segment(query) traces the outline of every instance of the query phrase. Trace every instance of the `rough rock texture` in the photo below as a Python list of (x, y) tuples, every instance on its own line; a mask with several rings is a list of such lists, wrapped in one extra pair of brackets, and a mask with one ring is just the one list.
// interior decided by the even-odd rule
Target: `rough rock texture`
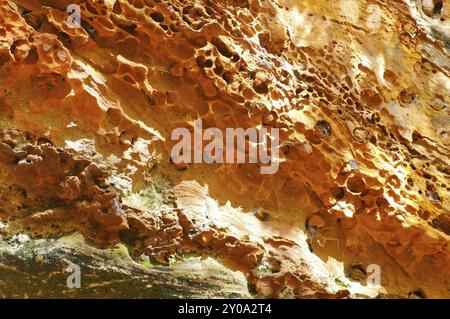
[[(114, 249), (96, 249), (86, 244), (81, 236), (75, 235), (55, 240), (29, 240), (19, 236), (6, 243), (2, 242), (0, 246), (0, 258), (17, 266), (13, 269), (6, 267), (0, 267), (0, 273), (3, 279), (0, 283), (0, 291), (3, 297), (12, 298), (132, 298), (140, 297), (145, 298), (249, 298), (249, 294), (242, 274), (233, 273), (211, 259), (200, 261), (196, 258), (189, 257), (175, 266), (169, 267), (154, 265), (145, 259), (133, 261), (128, 254), (126, 247), (120, 245)], [(73, 271), (67, 267), (75, 264), (82, 265), (83, 273), (81, 280), (82, 289), (69, 289), (66, 284), (67, 278)]]
[[(253, 297), (341, 298), (350, 297), (450, 297), (450, 204), (449, 199), (450, 93), (450, 2), (446, 0), (121, 0), (0, 0), (0, 294), (4, 296), (173, 297), (247, 296), (236, 282), (220, 287), (217, 278), (229, 279), (232, 270), (243, 272)], [(174, 142), (169, 138), (173, 129), (180, 127), (192, 128), (195, 119), (202, 119), (204, 128), (280, 127), (281, 166), (275, 175), (261, 175), (257, 164), (172, 164), (169, 157)], [(112, 282), (98, 290), (67, 291), (65, 276), (54, 274), (66, 260), (78, 261), (82, 268), (99, 270), (91, 283)], [(186, 262), (186, 254), (214, 258), (230, 270), (206, 272), (206, 281), (185, 274), (180, 285), (176, 264)], [(26, 262), (10, 247), (17, 238), (37, 246), (40, 256), (56, 262)], [(68, 28), (66, 7), (74, 2), (81, 7), (81, 28)], [(366, 271), (368, 264), (380, 265), (382, 287), (366, 286)], [(138, 265), (143, 256), (167, 265), (167, 273)], [(167, 285), (163, 290), (146, 288), (150, 279)], [(114, 246), (127, 251), (122, 257), (111, 257)], [(16, 285), (31, 276), (40, 279), (32, 284)], [(192, 293), (180, 292), (189, 283), (197, 287)], [(86, 241), (72, 241), (74, 232), (81, 234)], [(121, 266), (112, 266), (111, 258), (122, 258)], [(51, 289), (42, 283), (50, 277)]]

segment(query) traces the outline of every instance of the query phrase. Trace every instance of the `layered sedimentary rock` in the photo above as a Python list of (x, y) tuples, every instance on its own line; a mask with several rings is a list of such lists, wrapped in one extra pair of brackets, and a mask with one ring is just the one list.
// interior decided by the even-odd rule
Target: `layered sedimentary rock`
[[(156, 297), (159, 291), (145, 289), (150, 278), (168, 286), (160, 297), (175, 297), (180, 288), (175, 267), (189, 256), (212, 257), (229, 270), (216, 269), (218, 278), (230, 278), (233, 270), (244, 274), (250, 293), (256, 297), (347, 298), (386, 296), (407, 297), (450, 297), (449, 147), (450, 143), (449, 92), (450, 2), (433, 0), (335, 0), (159, 0), (40, 0), (0, 0), (0, 235), (0, 293), (4, 296), (71, 296), (79, 294), (66, 289), (64, 276), (50, 277), (66, 260), (89, 269), (102, 269), (98, 276), (88, 276), (87, 286), (117, 278), (97, 292), (82, 287), (79, 296)], [(172, 130), (179, 128), (193, 129), (193, 122), (201, 118), (204, 128), (278, 128), (280, 132), (280, 166), (276, 174), (262, 175), (258, 164), (176, 164), (170, 159)], [(197, 282), (198, 289), (188, 297), (229, 296), (238, 286), (216, 293), (218, 282), (209, 272), (204, 286), (194, 276), (183, 281), (188, 285)], [(56, 282), (51, 289), (26, 285), (16, 288), (12, 279), (37, 273)], [(11, 245), (19, 238), (36, 246), (39, 254), (32, 253), (29, 259), (17, 258)], [(367, 285), (368, 265), (378, 265), (381, 278), (380, 286)], [(81, 9), (80, 26), (68, 25), (68, 6), (75, 4)], [(169, 265), (164, 275), (153, 268), (143, 268), (139, 261), (148, 257), (150, 261)], [(125, 250), (122, 267), (110, 268), (112, 253), (118, 247)], [(34, 260), (57, 254), (60, 266)], [(76, 233), (80, 235), (70, 249), (59, 248)], [(79, 258), (93, 254), (95, 259)], [(245, 290), (234, 296), (247, 296)]]

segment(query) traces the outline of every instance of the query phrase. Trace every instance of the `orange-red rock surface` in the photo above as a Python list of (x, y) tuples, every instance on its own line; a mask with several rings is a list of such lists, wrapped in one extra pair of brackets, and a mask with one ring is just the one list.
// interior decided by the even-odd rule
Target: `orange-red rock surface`
[[(0, 233), (4, 241), (18, 235), (51, 240), (80, 232), (92, 247), (106, 249), (123, 243), (134, 258), (144, 254), (163, 264), (188, 254), (213, 257), (232, 270), (244, 273), (251, 293), (260, 297), (330, 298), (391, 296), (406, 297), (450, 298), (450, 204), (449, 200), (450, 95), (450, 3), (446, 0), (213, 0), (0, 0)], [(181, 127), (192, 128), (195, 119), (202, 119), (204, 128), (273, 127), (280, 128), (280, 169), (275, 175), (261, 175), (257, 164), (197, 164), (175, 165), (170, 162), (171, 130)], [(81, 28), (69, 28), (66, 9), (72, 3), (81, 7)], [(381, 287), (366, 285), (367, 267), (374, 264), (381, 268)]]

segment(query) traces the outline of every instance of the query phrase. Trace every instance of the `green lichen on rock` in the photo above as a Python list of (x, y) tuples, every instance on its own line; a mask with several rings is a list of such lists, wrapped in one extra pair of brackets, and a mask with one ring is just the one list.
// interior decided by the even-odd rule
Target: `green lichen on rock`
[[(250, 298), (244, 276), (227, 269), (211, 258), (205, 259), (190, 257), (171, 266), (158, 266), (147, 262), (139, 263), (130, 258), (126, 246), (120, 245), (107, 249), (98, 249), (91, 246), (78, 233), (55, 240), (42, 239), (37, 240), (24, 237), (20, 239), (0, 240), (0, 297), (5, 298), (231, 298), (235, 297), (242, 298)], [(67, 281), (72, 272), (68, 267), (73, 264), (79, 266), (81, 271), (81, 288), (68, 288)]]

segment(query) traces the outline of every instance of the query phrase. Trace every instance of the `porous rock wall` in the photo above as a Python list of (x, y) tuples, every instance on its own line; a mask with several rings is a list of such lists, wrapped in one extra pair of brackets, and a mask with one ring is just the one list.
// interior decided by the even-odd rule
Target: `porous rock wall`
[[(42, 241), (51, 246), (52, 241), (79, 232), (90, 246), (107, 251), (122, 244), (135, 262), (147, 255), (152, 261), (167, 264), (182, 262), (186, 254), (215, 258), (229, 270), (243, 272), (251, 294), (260, 297), (338, 298), (353, 297), (450, 297), (449, 147), (450, 143), (449, 94), (450, 3), (446, 0), (103, 0), (0, 0), (0, 240), (10, 243), (24, 236), (29, 242)], [(262, 175), (256, 164), (173, 164), (170, 159), (172, 130), (182, 127), (192, 129), (196, 119), (201, 119), (204, 127), (228, 128), (271, 127), (280, 128), (280, 168), (275, 175)], [(68, 24), (67, 6), (80, 5), (81, 27), (71, 28)], [(0, 253), (0, 273), (7, 277), (9, 268), (25, 261)], [(368, 265), (379, 265), (382, 286), (367, 286)], [(12, 283), (5, 280), (0, 286), (0, 293), (9, 297)], [(24, 286), (14, 296), (34, 295)], [(85, 251), (65, 250), (69, 258)], [(102, 263), (83, 261), (91, 268)], [(139, 272), (144, 283), (149, 274)], [(137, 290), (135, 297), (149, 296)], [(38, 296), (47, 296), (44, 286)]]

